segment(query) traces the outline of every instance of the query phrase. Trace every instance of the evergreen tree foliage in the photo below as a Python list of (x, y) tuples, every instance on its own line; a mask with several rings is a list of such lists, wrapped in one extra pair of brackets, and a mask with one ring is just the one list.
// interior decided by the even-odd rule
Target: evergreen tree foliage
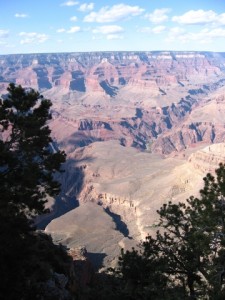
[[(141, 250), (128, 251), (122, 254), (119, 260), (119, 265), (116, 271), (124, 281), (126, 286), (131, 283), (128, 292), (131, 299), (224, 299), (225, 294), (225, 197), (225, 164), (220, 164), (214, 175), (208, 173), (204, 179), (204, 186), (200, 193), (199, 198), (191, 196), (186, 202), (175, 204), (171, 202), (162, 206), (158, 212), (159, 216), (158, 229), (154, 237), (147, 236), (145, 240), (140, 243)], [(139, 297), (135, 297), (139, 292)]]
[(43, 98), (38, 92), (31, 89), (27, 90), (12, 83), (8, 86), (8, 94), (5, 100), (0, 100), (0, 209), (0, 299), (26, 299), (26, 295), (30, 294), (26, 290), (34, 284), (31, 281), (31, 274), (36, 270), (33, 268), (34, 256), (35, 252), (37, 261), (40, 253), (37, 249), (35, 250), (32, 245), (37, 244), (37, 235), (34, 234), (35, 227), (33, 221), (35, 216), (47, 212), (45, 206), (48, 196), (56, 196), (60, 190), (60, 185), (54, 178), (55, 173), (60, 171), (61, 164), (65, 161), (65, 153), (61, 151), (55, 151), (52, 146), (52, 140), (47, 122), (51, 119), (51, 115), (49, 111), (51, 106), (51, 101)]
[(0, 193), (2, 201), (1, 205), (5, 205), (11, 209), (17, 211), (18, 213), (25, 212), (27, 216), (32, 216), (45, 212), (44, 204), (46, 203), (48, 195), (53, 196), (57, 195), (60, 189), (59, 183), (54, 180), (54, 173), (60, 170), (60, 166), (65, 160), (65, 155), (62, 151), (53, 152), (51, 146), (52, 139), (50, 135), (50, 130), (46, 123), (51, 117), (49, 110), (51, 106), (50, 100), (44, 99), (36, 91), (32, 90), (27, 91), (20, 86), (16, 87), (14, 84), (10, 84), (8, 90), (9, 93), (8, 98), (0, 103), (0, 122), (3, 139), (0, 142), (0, 152), (1, 188)]

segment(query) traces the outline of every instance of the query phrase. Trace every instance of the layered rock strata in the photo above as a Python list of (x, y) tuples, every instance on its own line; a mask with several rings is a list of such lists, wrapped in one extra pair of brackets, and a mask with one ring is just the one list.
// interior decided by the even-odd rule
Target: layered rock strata
[[(175, 152), (179, 152), (200, 142), (210, 143), (223, 141), (223, 121), (217, 122), (223, 111), (223, 94), (217, 96), (219, 103), (213, 109), (215, 120), (210, 120), (201, 121), (196, 115), (201, 109), (204, 115), (206, 110), (211, 109), (210, 104), (216, 101), (212, 100), (214, 94), (224, 86), (225, 78), (225, 58), (223, 53), (191, 52), (162, 52), (117, 52), (42, 54), (12, 55), (0, 55), (0, 92), (4, 93), (8, 83), (12, 82), (37, 89), (52, 100), (54, 105), (52, 111), (54, 118), (51, 127), (57, 139), (59, 128), (63, 128), (65, 137), (60, 146), (65, 146), (66, 137), (73, 142), (74, 147), (87, 145), (95, 141), (108, 140), (118, 140), (123, 146), (131, 146), (167, 155)], [(217, 113), (221, 108), (221, 114)]]
[(120, 88), (123, 86), (137, 86), (143, 89), (153, 89), (159, 93), (160, 88), (169, 86), (170, 85), (183, 86), (198, 78), (198, 83), (207, 81), (220, 75), (224, 68), (224, 59), (223, 54), (202, 52), (124, 52), (101, 52), (99, 53), (82, 53), (48, 54), (8, 55), (0, 55), (0, 74), (1, 82), (16, 82), (25, 86), (38, 88), (39, 90), (50, 89), (55, 86), (61, 86), (68, 90), (73, 90), (82, 92), (89, 91), (100, 91), (113, 96), (116, 91), (115, 87)]

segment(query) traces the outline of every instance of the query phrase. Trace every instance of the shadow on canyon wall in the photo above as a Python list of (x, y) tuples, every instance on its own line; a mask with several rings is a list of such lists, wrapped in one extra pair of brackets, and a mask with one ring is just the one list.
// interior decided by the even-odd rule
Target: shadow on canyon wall
[(91, 262), (93, 266), (95, 271), (97, 271), (103, 267), (104, 265), (103, 263), (104, 259), (107, 255), (104, 253), (97, 253), (87, 252), (87, 256), (88, 258)]
[(50, 213), (43, 215), (37, 217), (35, 223), (38, 229), (44, 230), (45, 228), (52, 220), (61, 216), (73, 209), (78, 208), (79, 204), (77, 197), (82, 189), (84, 181), (84, 169), (87, 167), (86, 163), (93, 158), (85, 157), (80, 160), (68, 159), (63, 166), (64, 173), (57, 174), (56, 178), (61, 184), (61, 191), (59, 195), (55, 198), (55, 202), (50, 208)]
[(127, 226), (125, 222), (123, 222), (120, 215), (113, 213), (108, 207), (104, 209), (107, 214), (112, 218), (116, 225), (116, 230), (117, 230), (125, 236), (123, 237), (126, 237), (130, 239), (131, 239), (133, 238), (129, 236), (129, 231)]
[(88, 128), (86, 132), (85, 128), (79, 130), (73, 134), (72, 134), (70, 139), (68, 141), (66, 146), (68, 147), (69, 146), (73, 152), (77, 147), (83, 147), (88, 145), (94, 142), (102, 141), (103, 139), (98, 137), (92, 136), (90, 134), (89, 130), (93, 130), (90, 128)]

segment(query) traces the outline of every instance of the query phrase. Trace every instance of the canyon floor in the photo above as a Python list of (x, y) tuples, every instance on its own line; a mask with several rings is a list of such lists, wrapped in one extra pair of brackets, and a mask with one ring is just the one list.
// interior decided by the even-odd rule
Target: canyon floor
[(156, 224), (158, 219), (156, 211), (163, 203), (184, 201), (191, 195), (197, 195), (203, 183), (202, 178), (209, 171), (213, 172), (220, 162), (225, 162), (225, 144), (216, 144), (208, 146), (202, 145), (187, 154), (183, 153), (181, 157), (170, 157), (164, 158), (160, 155), (153, 154), (121, 146), (118, 142), (109, 141), (107, 142), (95, 142), (86, 147), (80, 148), (69, 154), (68, 161), (69, 166), (63, 176), (70, 184), (67, 188), (67, 196), (72, 196), (77, 182), (73, 172), (74, 168), (82, 170), (83, 174), (82, 188), (78, 194), (79, 206), (65, 214), (51, 221), (45, 230), (53, 236), (56, 241), (71, 247), (86, 246), (90, 257), (94, 260), (98, 267), (107, 266), (114, 266), (122, 248), (127, 249), (137, 245), (147, 234), (154, 234)]

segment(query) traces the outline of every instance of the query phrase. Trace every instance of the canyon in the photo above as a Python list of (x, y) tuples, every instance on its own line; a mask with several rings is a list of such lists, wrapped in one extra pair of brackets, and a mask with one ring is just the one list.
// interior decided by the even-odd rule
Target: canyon
[(213, 172), (220, 162), (225, 162), (225, 86), (225, 53), (199, 52), (184, 52), (159, 51), (155, 52), (113, 52), (0, 55), (0, 93), (4, 99), (9, 82), (20, 84), (24, 87), (37, 89), (44, 97), (51, 99), (53, 105), (51, 109), (52, 119), (49, 123), (54, 141), (51, 147), (63, 149), (67, 154), (67, 160), (64, 166), (65, 172), (58, 177), (62, 185), (62, 191), (56, 199), (49, 199), (51, 214), (38, 218), (39, 226), (52, 235), (56, 242), (60, 242), (70, 247), (85, 246), (90, 256), (96, 263), (96, 268), (115, 264), (121, 248), (130, 249), (148, 234), (154, 234), (158, 218), (156, 211), (164, 203), (170, 201), (184, 201), (191, 195), (197, 195), (203, 183), (202, 179), (207, 172)]

